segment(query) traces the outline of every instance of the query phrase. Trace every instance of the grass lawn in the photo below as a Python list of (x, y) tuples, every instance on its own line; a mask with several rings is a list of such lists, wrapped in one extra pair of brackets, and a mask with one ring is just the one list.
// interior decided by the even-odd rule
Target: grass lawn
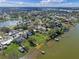
[(48, 40), (48, 36), (44, 34), (37, 33), (35, 35), (31, 36), (31, 38), (35, 39), (37, 43), (40, 43), (38, 44), (45, 42), (46, 40), (47, 38)]
[(40, 44), (44, 42), (45, 42), (48, 37), (48, 36), (44, 34), (36, 33), (36, 34), (31, 36), (26, 40), (23, 42), (23, 45), (29, 48), (34, 48), (31, 46), (30, 45), (28, 41), (30, 38), (37, 40), (36, 41), (36, 43)]
[(28, 40), (26, 40), (21, 43), (26, 47), (30, 49), (31, 48), (32, 48), (29, 43)]
[[(14, 44), (10, 44), (12, 45), (9, 45), (7, 49), (3, 50), (5, 51), (5, 53), (9, 54), (13, 52), (17, 51), (18, 47), (18, 45)], [(16, 49), (16, 50), (15, 51), (15, 49)]]
[(5, 55), (10, 56), (16, 55), (16, 57), (21, 56), (25, 55), (23, 54), (25, 53), (20, 53), (18, 50), (19, 46), (17, 44), (13, 44), (12, 42), (12, 44), (8, 46), (8, 48), (4, 50)]
[[(34, 48), (31, 46), (30, 45), (28, 41), (30, 37), (35, 39), (38, 44), (45, 42), (45, 40), (49, 37), (47, 35), (43, 34), (36, 33), (36, 34), (31, 36), (26, 40), (21, 43), (24, 45), (24, 46), (29, 48), (30, 49)], [(27, 53), (20, 53), (18, 50), (19, 46), (16, 44), (12, 43), (12, 44), (8, 46), (8, 48), (4, 50), (5, 55), (10, 56), (14, 56), (12, 55), (16, 54), (16, 56), (22, 56)]]

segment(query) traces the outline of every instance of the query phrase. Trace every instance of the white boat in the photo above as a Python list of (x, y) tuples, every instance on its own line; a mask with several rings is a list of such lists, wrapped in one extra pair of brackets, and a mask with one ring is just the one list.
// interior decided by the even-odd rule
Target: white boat
[(55, 41), (59, 41), (59, 39), (57, 38), (54, 39)]

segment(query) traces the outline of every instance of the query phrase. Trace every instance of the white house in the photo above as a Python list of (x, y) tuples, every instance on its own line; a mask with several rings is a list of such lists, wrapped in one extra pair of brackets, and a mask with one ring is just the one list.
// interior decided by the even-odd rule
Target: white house
[(13, 40), (13, 38), (9, 36), (10, 37), (7, 37), (0, 41), (1, 44), (4, 45), (9, 45)]

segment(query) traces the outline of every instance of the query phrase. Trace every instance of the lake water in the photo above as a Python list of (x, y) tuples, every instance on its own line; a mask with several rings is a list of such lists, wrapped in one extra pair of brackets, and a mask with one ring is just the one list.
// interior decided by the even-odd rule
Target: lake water
[(49, 42), (48, 45), (50, 46), (45, 46), (43, 50), (47, 51), (46, 52), (46, 54), (44, 55), (39, 55), (37, 59), (79, 59), (79, 23), (76, 27), (69, 32), (63, 35), (65, 36), (59, 40), (61, 41), (58, 42), (54, 41)]
[(0, 27), (4, 27), (13, 26), (18, 25), (16, 24), (20, 21), (16, 20), (10, 20), (6, 21), (1, 21), (0, 23)]

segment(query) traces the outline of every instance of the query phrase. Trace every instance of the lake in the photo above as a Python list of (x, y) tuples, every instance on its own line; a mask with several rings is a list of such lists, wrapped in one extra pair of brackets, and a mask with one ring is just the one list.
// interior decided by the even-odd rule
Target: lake
[(18, 20), (9, 20), (7, 21), (0, 21), (0, 27), (4, 27), (13, 26), (18, 25), (16, 24), (20, 21)]
[(72, 29), (71, 30), (71, 31), (66, 33), (62, 36), (65, 36), (59, 40), (61, 41), (58, 42), (54, 41), (49, 42), (47, 47), (46, 45), (43, 50), (47, 51), (46, 52), (46, 54), (44, 55), (39, 55), (37, 59), (79, 59), (79, 24), (77, 25), (76, 26), (76, 27)]

